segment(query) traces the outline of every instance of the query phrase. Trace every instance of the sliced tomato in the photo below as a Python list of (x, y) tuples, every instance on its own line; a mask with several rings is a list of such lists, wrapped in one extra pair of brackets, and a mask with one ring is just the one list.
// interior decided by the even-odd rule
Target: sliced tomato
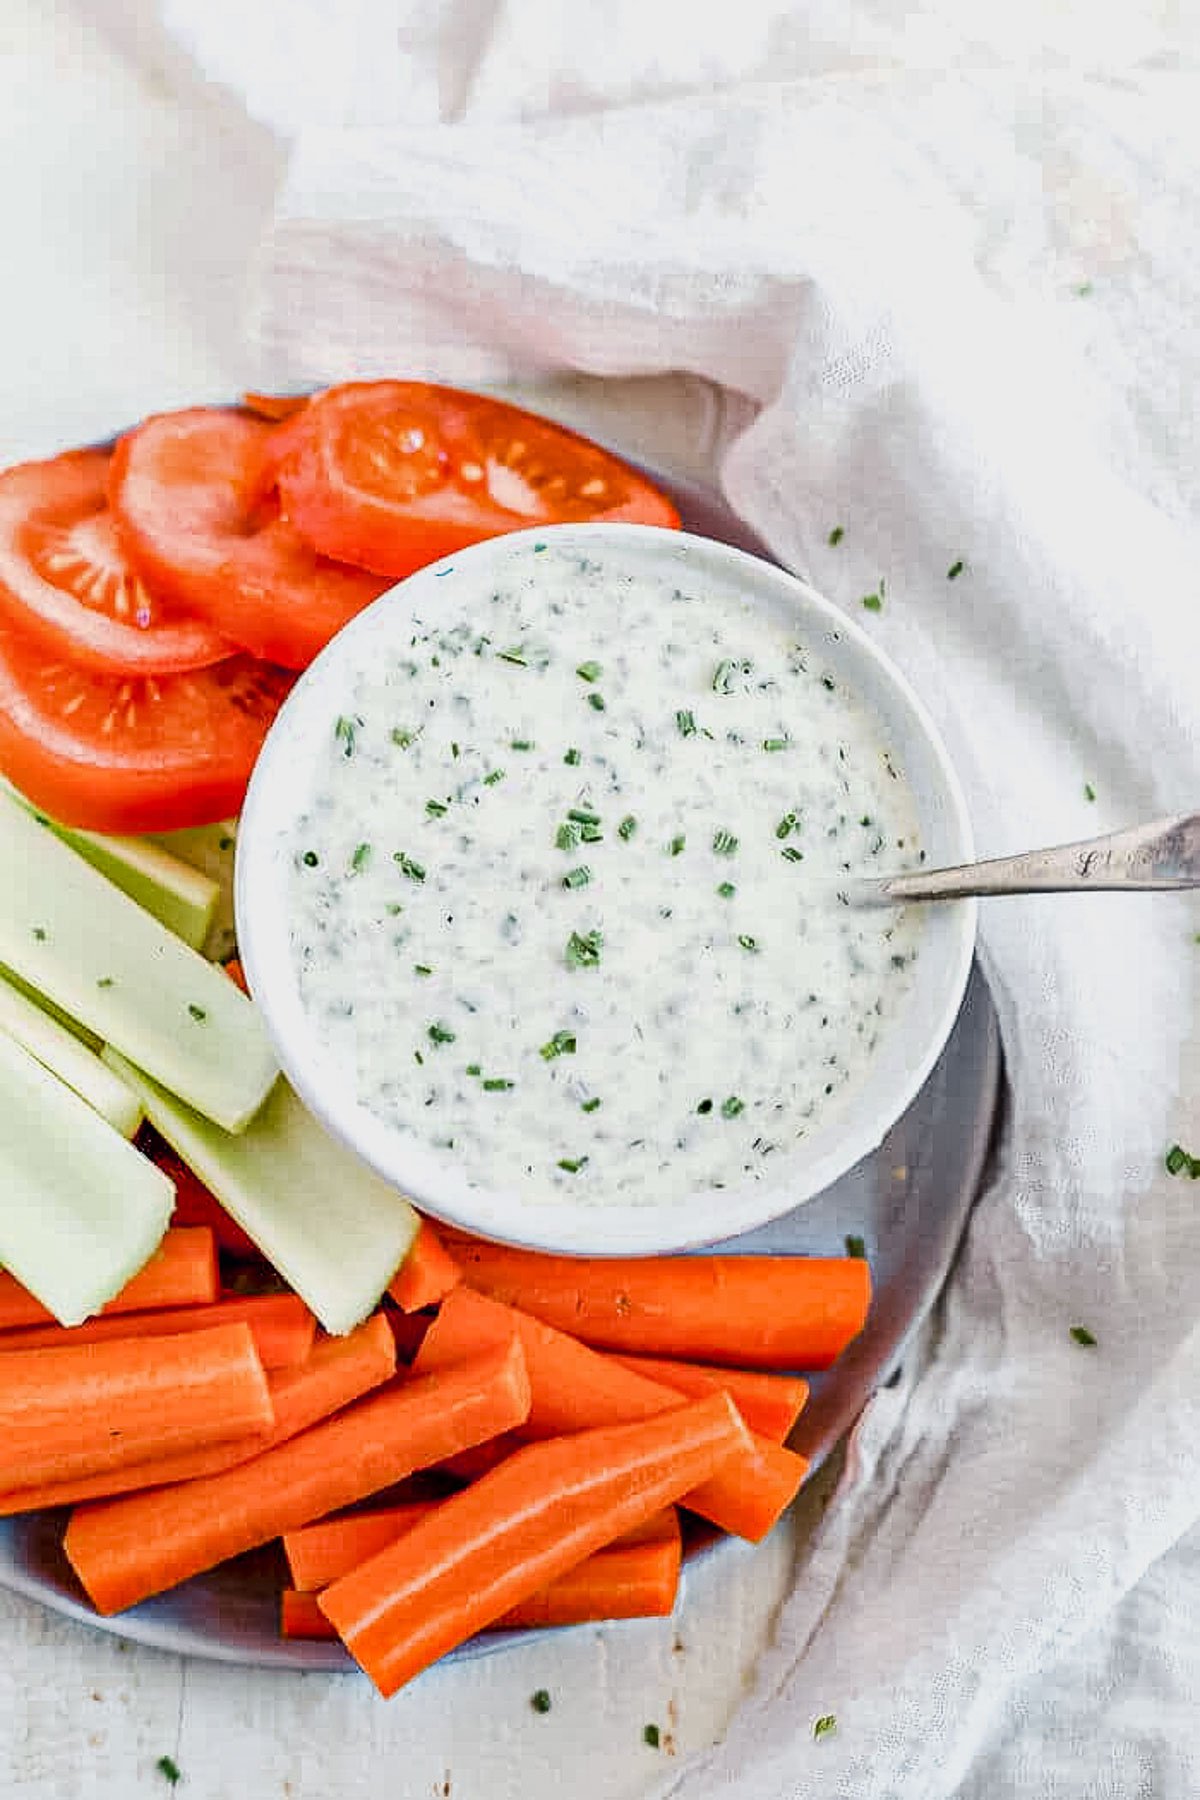
[(50, 656), (27, 635), (0, 625), (0, 771), (36, 804), (65, 823), (116, 835), (158, 832), (215, 822), (238, 812), (261, 743), (292, 682), (289, 673), (242, 655), (201, 670), (162, 676), (111, 676), (82, 669), (76, 661)]
[(133, 564), (156, 590), (201, 613), (214, 627), (260, 658), (291, 668), (304, 668), (332, 636), (389, 584), (358, 569), (344, 567), (319, 555), (280, 514), (268, 452), (273, 427), (245, 413), (199, 408), (153, 417), (119, 441), (111, 468), (109, 494), (121, 541)]
[(677, 529), (680, 521), (673, 504), (637, 472), (594, 443), (562, 427), (503, 402), (452, 389), (411, 382), (350, 383), (324, 391), (280, 427), (276, 450), (282, 511), (310, 543), (327, 556), (396, 578), (472, 542), (509, 531), (566, 521), (635, 522)]
[(233, 653), (234, 646), (211, 624), (186, 612), (143, 584), (122, 551), (105, 498), (111, 456), (104, 450), (73, 451), (46, 461), (23, 463), (0, 473), (0, 617), (35, 635), (45, 648), (96, 670), (147, 675), (205, 667)]

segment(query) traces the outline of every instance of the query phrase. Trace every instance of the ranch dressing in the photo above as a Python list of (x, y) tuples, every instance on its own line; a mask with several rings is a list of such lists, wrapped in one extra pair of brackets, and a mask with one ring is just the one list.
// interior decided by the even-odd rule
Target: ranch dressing
[(289, 840), (292, 950), (303, 1004), (338, 1064), (355, 1072), (359, 1101), (388, 1123), (450, 1152), (472, 1183), (540, 1198), (667, 1204), (694, 1190), (763, 1181), (859, 1079), (907, 991), (918, 946), (918, 912), (851, 910), (837, 894), (850, 877), (909, 869), (921, 860), (915, 802), (876, 724), (809, 644), (750, 604), (606, 570), (601, 561), (550, 544), (514, 562), (483, 591), (448, 570), (410, 632), (333, 701), (311, 798)]

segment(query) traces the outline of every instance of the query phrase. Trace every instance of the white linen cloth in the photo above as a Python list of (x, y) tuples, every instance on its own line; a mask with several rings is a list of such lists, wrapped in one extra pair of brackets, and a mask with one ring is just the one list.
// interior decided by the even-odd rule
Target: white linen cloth
[[(707, 11), (610, 0), (604, 5), (362, 0), (352, 7), (167, 0), (164, 17), (191, 55), (291, 143), (291, 160), (256, 275), (253, 326), (268, 379), (319, 382), (353, 374), (420, 373), (476, 384), (572, 369), (613, 377), (679, 370), (705, 384), (707, 449), (725, 494), (779, 556), (875, 632), (934, 710), (964, 779), (982, 854), (1064, 840), (1199, 804), (1200, 168), (1195, 131), (1200, 78), (1186, 57), (1170, 65), (1152, 23), (1089, 13), (1094, 74), (1063, 66), (1052, 42), (1062, 7), (1018, 69), (1030, 15), (751, 1)], [(780, 1617), (776, 1641), (723, 1745), (673, 1771), (660, 1790), (681, 1800), (1085, 1794), (1191, 1796), (1200, 1791), (1200, 1321), (1197, 1187), (1163, 1167), (1173, 1140), (1200, 1152), (1195, 1022), (1200, 953), (1194, 900), (1159, 896), (1026, 899), (985, 904), (982, 949), (1001, 1015), (1012, 1094), (1002, 1153), (937, 1316), (899, 1386), (872, 1401), (854, 1437), (845, 1478)]]

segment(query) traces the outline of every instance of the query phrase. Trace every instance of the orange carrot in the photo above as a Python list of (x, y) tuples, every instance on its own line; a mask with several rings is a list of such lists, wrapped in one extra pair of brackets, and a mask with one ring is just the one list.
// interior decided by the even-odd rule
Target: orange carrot
[(377, 1491), (463, 1447), (519, 1422), (529, 1410), (528, 1380), (516, 1339), (504, 1348), (453, 1371), (394, 1384), (238, 1466), (207, 1477), (80, 1507), (73, 1513), (64, 1538), (65, 1552), (98, 1611), (115, 1613), (242, 1552)]
[[(455, 1365), (484, 1345), (499, 1342), (515, 1328), (527, 1362), (532, 1397), (529, 1417), (520, 1430), (520, 1437), (537, 1439), (653, 1417), (680, 1404), (679, 1392), (627, 1369), (614, 1358), (592, 1349), (571, 1336), (464, 1286), (447, 1295), (412, 1365), (417, 1372)], [(756, 1542), (766, 1534), (798, 1491), (808, 1468), (804, 1459), (764, 1438), (755, 1437), (695, 1494), (689, 1494), (683, 1504), (725, 1529)], [(458, 1460), (449, 1472), (468, 1477), (481, 1472)]]
[(197, 1448), (269, 1428), (274, 1418), (266, 1380), (248, 1325), (243, 1322), (183, 1336), (13, 1351), (0, 1358), (0, 1487), (15, 1488), (94, 1474), (161, 1454)]
[[(295, 1589), (309, 1593), (326, 1586), (394, 1541), (442, 1502), (424, 1499), (319, 1520), (283, 1536), (283, 1547)], [(675, 1546), (678, 1564), (682, 1536), (674, 1507), (662, 1510), (614, 1542), (613, 1549), (667, 1544)]]
[(162, 1308), (142, 1313), (121, 1313), (93, 1319), (79, 1326), (46, 1325), (0, 1333), (0, 1358), (11, 1350), (40, 1349), (124, 1339), (181, 1335), (243, 1321), (249, 1325), (260, 1361), (268, 1371), (302, 1364), (312, 1350), (317, 1320), (298, 1296), (288, 1293), (225, 1298), (206, 1305)]
[(663, 1358), (639, 1357), (613, 1352), (613, 1359), (629, 1370), (694, 1399), (715, 1391), (728, 1392), (752, 1430), (775, 1443), (785, 1442), (808, 1399), (808, 1384), (800, 1377), (729, 1368)]
[(529, 1445), (471, 1487), (451, 1497), (391, 1545), (321, 1592), (318, 1602), (349, 1650), (386, 1697), (453, 1647), (496, 1622), (539, 1589), (711, 1475), (746, 1441), (746, 1429), (729, 1398), (721, 1393), (632, 1425), (607, 1427)]
[(702, 1255), (660, 1258), (590, 1259), (556, 1256), (487, 1243), (455, 1234), (449, 1239), (466, 1283), (600, 1348), (768, 1370), (817, 1369), (829, 1366), (864, 1326), (870, 1298), (870, 1266), (861, 1258)]
[(269, 1430), (204, 1449), (178, 1452), (93, 1476), (49, 1483), (0, 1494), (0, 1516), (69, 1504), (196, 1479), (245, 1462), (305, 1430), (389, 1379), (395, 1369), (390, 1333), (378, 1312), (347, 1336), (320, 1341), (305, 1363), (267, 1376), (275, 1422)]
[(404, 1312), (414, 1312), (438, 1302), (457, 1285), (461, 1278), (461, 1271), (445, 1249), (437, 1233), (428, 1220), (422, 1217), (415, 1238), (388, 1288), (389, 1295)]
[[(218, 1274), (213, 1233), (202, 1228), (170, 1228), (164, 1235), (158, 1247), (142, 1269), (100, 1310), (104, 1314), (150, 1309), (158, 1307), (212, 1303), (218, 1296)], [(52, 1314), (7, 1272), (0, 1273), (0, 1330), (56, 1323)]]
[(241, 961), (236, 957), (232, 957), (223, 964), (224, 971), (231, 981), (244, 993), (249, 995), (249, 988)]
[[(634, 1617), (667, 1616), (674, 1608), (680, 1568), (679, 1542), (657, 1541), (626, 1547), (611, 1547), (599, 1550), (497, 1619), (491, 1629), (539, 1628)], [(316, 1593), (287, 1587), (281, 1593), (281, 1635), (286, 1638), (336, 1638), (337, 1632), (321, 1610)]]

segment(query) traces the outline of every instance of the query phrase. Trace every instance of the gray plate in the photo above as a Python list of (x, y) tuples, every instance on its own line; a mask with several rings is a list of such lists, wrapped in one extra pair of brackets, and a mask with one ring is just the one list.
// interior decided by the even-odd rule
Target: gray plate
[[(831, 1370), (812, 1379), (812, 1396), (790, 1441), (816, 1465), (824, 1459), (854, 1422), (866, 1401), (900, 1364), (907, 1343), (930, 1309), (946, 1277), (980, 1183), (1000, 1103), (1002, 1068), (997, 1021), (984, 978), (976, 965), (956, 1026), (941, 1059), (915, 1102), (876, 1151), (827, 1191), (773, 1224), (729, 1241), (725, 1250), (841, 1255), (848, 1233), (863, 1237), (872, 1266), (875, 1293), (867, 1328)], [(57, 1511), (0, 1521), (0, 1583), (75, 1619), (145, 1645), (236, 1663), (340, 1672), (354, 1666), (338, 1644), (281, 1640), (278, 1634), (278, 1593), (286, 1577), (276, 1545), (238, 1560), (110, 1620), (100, 1619), (92, 1612), (61, 1551), (65, 1512)], [(765, 556), (765, 549), (713, 493), (656, 477), (675, 497), (687, 528)], [(475, 1640), (453, 1653), (460, 1658), (492, 1653), (532, 1633), (502, 1633)]]

